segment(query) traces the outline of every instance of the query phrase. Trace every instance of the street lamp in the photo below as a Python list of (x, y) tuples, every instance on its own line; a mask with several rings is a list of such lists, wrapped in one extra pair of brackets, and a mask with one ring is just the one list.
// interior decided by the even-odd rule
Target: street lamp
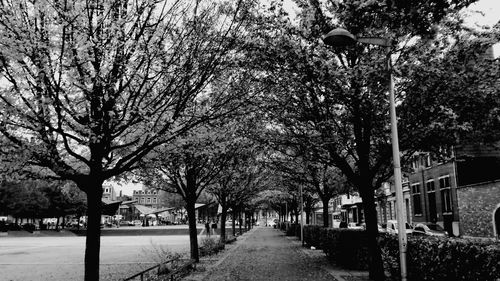
[(303, 214), (304, 210), (303, 209), (303, 188), (301, 184), (300, 186), (300, 221), (300, 234), (302, 246), (304, 246), (303, 229), (304, 229)]
[(391, 45), (389, 39), (377, 37), (361, 37), (357, 38), (347, 30), (340, 28), (338, 28), (331, 31), (325, 36), (323, 40), (325, 44), (336, 47), (342, 47), (356, 44), (357, 43), (370, 44), (385, 47), (387, 51), (387, 68), (390, 76), (389, 83), (390, 118), (391, 124), (391, 137), (393, 157), (395, 186), (398, 229), (398, 237), (400, 254), (401, 276), (402, 281), (407, 281), (406, 258), (406, 250), (407, 246), (406, 227), (403, 204), (402, 183), (399, 150), (396, 114), (394, 92), (394, 82), (392, 70), (391, 55), (390, 57)]

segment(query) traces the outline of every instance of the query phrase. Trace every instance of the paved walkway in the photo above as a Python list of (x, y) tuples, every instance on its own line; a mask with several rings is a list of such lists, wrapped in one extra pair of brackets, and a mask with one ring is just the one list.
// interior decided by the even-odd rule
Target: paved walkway
[(232, 249), (227, 254), (218, 264), (213, 267), (203, 279), (206, 281), (214, 281), (227, 280), (236, 281), (243, 280), (248, 281), (275, 280), (313, 280), (321, 281), (325, 280), (342, 281), (349, 281), (368, 280), (364, 272), (357, 272), (353, 273), (334, 269), (328, 264), (324, 254), (320, 251), (309, 250), (302, 247), (297, 239), (285, 237), (282, 231), (271, 228), (260, 227), (253, 230), (246, 234), (246, 239), (239, 242), (238, 246)]

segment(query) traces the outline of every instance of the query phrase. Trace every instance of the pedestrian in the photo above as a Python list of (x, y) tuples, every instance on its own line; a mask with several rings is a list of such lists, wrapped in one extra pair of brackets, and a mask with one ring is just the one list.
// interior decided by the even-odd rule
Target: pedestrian
[(208, 221), (206, 221), (205, 225), (206, 233), (207, 237), (210, 237), (210, 225)]
[(217, 224), (214, 219), (212, 222), (212, 226), (213, 234), (215, 235), (216, 234)]

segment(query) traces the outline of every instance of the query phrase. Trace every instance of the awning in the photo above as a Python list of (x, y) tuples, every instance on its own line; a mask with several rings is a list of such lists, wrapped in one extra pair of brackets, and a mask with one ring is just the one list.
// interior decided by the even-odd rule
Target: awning
[(206, 205), (207, 204), (203, 204), (195, 203), (195, 209), (197, 209)]
[(111, 216), (115, 215), (121, 203), (121, 201), (113, 201), (105, 199), (102, 199), (102, 214)]
[(157, 214), (174, 209), (176, 208), (171, 207), (158, 209), (154, 209), (143, 205), (136, 204), (134, 205), (141, 214), (148, 215), (153, 215)]

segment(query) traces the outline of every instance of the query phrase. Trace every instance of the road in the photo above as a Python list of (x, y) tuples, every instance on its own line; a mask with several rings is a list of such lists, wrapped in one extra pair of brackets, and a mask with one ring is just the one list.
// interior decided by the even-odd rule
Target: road
[[(0, 238), (0, 280), (17, 281), (39, 281), (43, 280), (58, 281), (83, 280), (84, 272), (84, 259), (85, 237), (71, 236), (73, 237), (18, 237)], [(155, 249), (166, 249), (173, 252), (187, 253), (189, 249), (189, 237), (185, 235), (181, 236), (168, 235), (170, 236), (101, 236), (100, 272), (101, 280), (119, 280), (127, 277), (143, 269), (155, 264)]]

